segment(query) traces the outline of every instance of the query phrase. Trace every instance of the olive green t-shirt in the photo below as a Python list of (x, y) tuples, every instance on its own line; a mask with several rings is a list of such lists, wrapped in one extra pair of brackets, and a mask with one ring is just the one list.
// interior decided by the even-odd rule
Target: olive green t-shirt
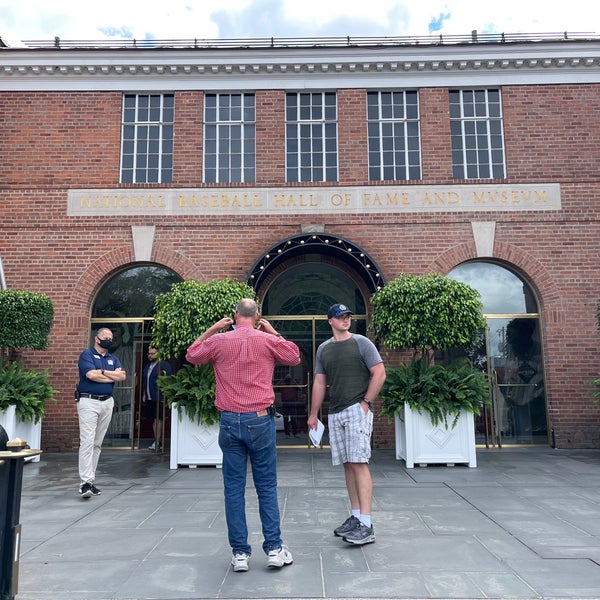
[(371, 376), (370, 369), (377, 364), (382, 362), (381, 357), (374, 344), (367, 338), (358, 334), (353, 334), (349, 339), (342, 341), (337, 341), (332, 337), (321, 344), (317, 350), (316, 357), (315, 374), (324, 374), (329, 388), (330, 401), (329, 413), (337, 413), (362, 400), (367, 390)]

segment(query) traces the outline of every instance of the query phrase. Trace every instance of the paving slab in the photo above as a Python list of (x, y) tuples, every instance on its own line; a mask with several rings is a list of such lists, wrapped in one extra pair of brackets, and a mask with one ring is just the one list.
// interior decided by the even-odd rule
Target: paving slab
[(248, 525), (253, 552), (248, 573), (232, 572), (223, 508), (221, 469), (210, 467), (169, 469), (169, 456), (141, 451), (104, 450), (96, 478), (103, 495), (84, 500), (78, 496), (77, 453), (44, 453), (39, 462), (25, 464), (21, 508), (22, 535), (18, 600), (96, 600), (305, 599), (506, 599), (515, 600), (572, 598), (600, 600), (600, 450), (556, 450), (545, 448), (477, 450), (477, 468), (440, 466), (409, 469), (388, 450), (374, 450), (371, 465), (374, 484), (373, 520), (377, 542), (357, 548), (334, 536), (332, 530), (347, 517), (349, 508), (342, 468), (332, 466), (329, 450), (301, 448), (279, 451), (279, 495), (283, 536), (294, 556), (294, 564), (277, 571), (266, 568), (256, 496), (249, 473), (247, 496)]

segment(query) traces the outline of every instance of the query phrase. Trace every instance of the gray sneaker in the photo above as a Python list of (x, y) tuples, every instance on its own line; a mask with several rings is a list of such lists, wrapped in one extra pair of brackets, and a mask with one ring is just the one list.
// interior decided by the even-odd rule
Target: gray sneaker
[(360, 520), (353, 515), (352, 515), (344, 521), (341, 525), (334, 530), (334, 536), (342, 537), (360, 525)]
[(360, 522), (359, 526), (354, 529), (350, 532), (345, 535), (342, 539), (346, 542), (357, 545), (361, 545), (375, 542), (375, 536), (373, 527), (368, 527), (361, 522)]
[(268, 552), (268, 556), (267, 565), (270, 568), (280, 568), (293, 562), (293, 558), (291, 553), (285, 545), (282, 545), (282, 547), (278, 549), (274, 549)]
[(249, 567), (248, 563), (249, 555), (243, 552), (236, 552), (232, 557), (231, 562), (234, 572), (243, 572), (248, 571)]

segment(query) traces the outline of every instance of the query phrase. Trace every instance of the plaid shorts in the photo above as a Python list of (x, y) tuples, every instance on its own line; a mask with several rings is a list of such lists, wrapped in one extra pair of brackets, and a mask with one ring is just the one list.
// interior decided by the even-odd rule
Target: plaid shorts
[(368, 463), (371, 456), (371, 437), (373, 426), (373, 412), (369, 409), (365, 415), (360, 401), (338, 413), (329, 414), (328, 418), (329, 440), (331, 448), (333, 465), (338, 465), (344, 463)]

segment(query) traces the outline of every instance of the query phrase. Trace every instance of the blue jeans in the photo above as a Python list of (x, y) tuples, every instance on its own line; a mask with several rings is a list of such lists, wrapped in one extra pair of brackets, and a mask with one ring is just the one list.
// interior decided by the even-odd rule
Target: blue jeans
[(245, 506), (245, 495), (248, 457), (250, 461), (254, 484), (258, 498), (263, 537), (263, 549), (265, 553), (282, 546), (277, 488), (276, 441), (275, 419), (272, 415), (257, 417), (256, 413), (242, 413), (222, 412), (220, 419), (219, 445), (223, 452), (222, 472), (224, 485), (225, 510), (229, 542), (233, 553), (242, 552), (251, 555), (251, 547), (248, 542), (248, 533)]

